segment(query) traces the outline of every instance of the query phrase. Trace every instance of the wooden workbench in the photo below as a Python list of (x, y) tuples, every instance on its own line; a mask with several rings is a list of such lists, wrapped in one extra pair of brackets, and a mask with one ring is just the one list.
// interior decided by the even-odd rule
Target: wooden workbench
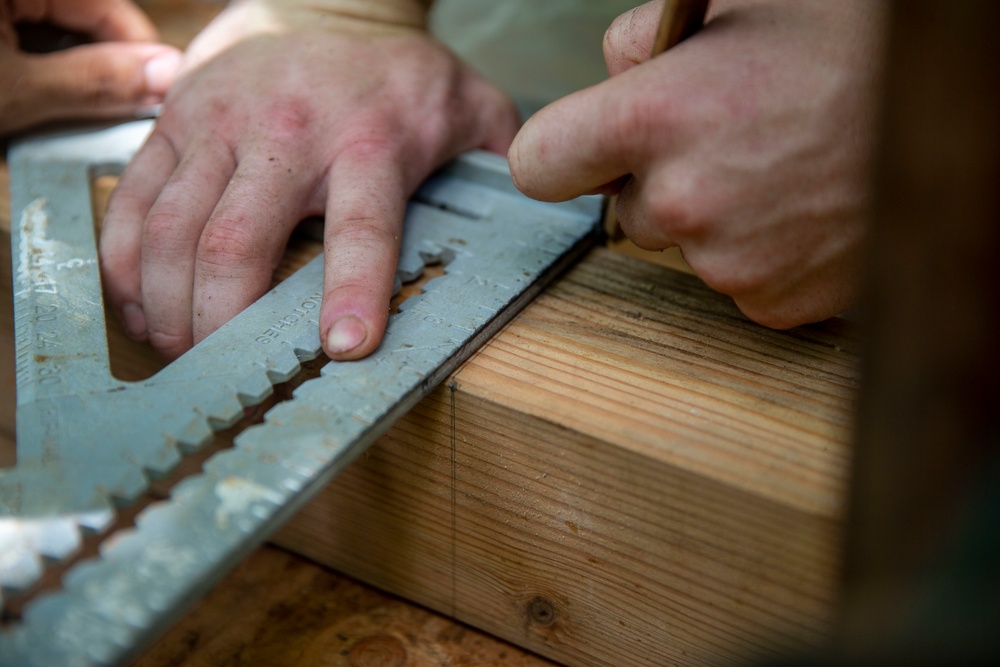
[[(690, 276), (607, 249), (597, 249), (557, 282), (442, 386), (434, 391), (274, 538), (291, 553), (269, 546), (256, 553), (141, 662), (144, 667), (172, 664), (437, 664), (595, 665), (731, 664), (822, 646), (832, 630), (856, 373), (851, 327), (841, 320), (779, 333), (749, 323), (731, 303)], [(0, 329), (3, 363), (0, 435), (13, 442), (13, 382), (9, 258), (4, 257)], [(112, 353), (126, 373), (149, 373), (160, 365), (150, 351), (130, 344), (112, 329)], [(164, 12), (161, 26), (179, 15)]]

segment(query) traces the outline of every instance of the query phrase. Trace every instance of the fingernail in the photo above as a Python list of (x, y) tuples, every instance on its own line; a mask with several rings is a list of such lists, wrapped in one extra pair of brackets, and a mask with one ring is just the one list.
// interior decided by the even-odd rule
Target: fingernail
[(328, 332), (326, 340), (326, 349), (328, 353), (341, 353), (351, 351), (363, 343), (367, 336), (367, 332), (363, 324), (357, 317), (349, 315), (341, 318), (335, 322)]
[(181, 55), (174, 51), (168, 51), (155, 56), (144, 64), (144, 74), (146, 82), (146, 89), (148, 94), (162, 97), (173, 82), (181, 62)]
[(134, 303), (127, 303), (122, 308), (122, 318), (125, 329), (130, 338), (137, 340), (142, 340), (146, 337), (147, 329), (147, 325), (143, 311), (141, 307)]

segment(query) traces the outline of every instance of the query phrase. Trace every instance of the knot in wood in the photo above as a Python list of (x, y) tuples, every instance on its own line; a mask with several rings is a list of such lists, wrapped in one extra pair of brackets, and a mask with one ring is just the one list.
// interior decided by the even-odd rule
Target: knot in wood
[(527, 606), (527, 615), (529, 620), (533, 623), (543, 627), (547, 627), (553, 624), (556, 618), (556, 610), (554, 604), (548, 599), (542, 596), (537, 596), (530, 601)]
[(405, 646), (398, 638), (388, 635), (376, 635), (358, 641), (349, 651), (351, 667), (403, 667), (407, 662), (408, 655)]

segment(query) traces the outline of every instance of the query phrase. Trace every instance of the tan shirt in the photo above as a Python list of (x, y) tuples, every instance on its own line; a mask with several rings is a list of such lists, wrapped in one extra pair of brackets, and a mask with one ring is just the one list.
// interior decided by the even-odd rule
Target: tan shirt
[(603, 34), (615, 17), (640, 3), (635, 0), (436, 0), (430, 15), (430, 30), (480, 72), (502, 87), (515, 99), (522, 114), (526, 117), (546, 104), (573, 91), (595, 84), (607, 77), (602, 50)]

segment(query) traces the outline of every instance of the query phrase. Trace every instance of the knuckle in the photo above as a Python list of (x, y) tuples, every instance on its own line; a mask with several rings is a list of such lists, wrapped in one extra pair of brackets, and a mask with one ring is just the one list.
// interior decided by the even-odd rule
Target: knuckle
[(355, 278), (346, 279), (342, 278), (329, 285), (324, 291), (323, 301), (330, 309), (335, 310), (343, 303), (349, 303), (370, 298), (373, 294), (375, 287), (371, 281), (365, 281)]
[(700, 185), (696, 174), (691, 173), (685, 174), (670, 173), (655, 177), (644, 188), (645, 206), (653, 226), (664, 229), (669, 236), (679, 242), (701, 239), (709, 235), (717, 224), (720, 215), (715, 201), (709, 192)]
[(713, 290), (731, 297), (765, 317), (767, 310), (760, 309), (760, 304), (770, 285), (772, 276), (731, 254), (719, 254), (707, 262), (697, 256), (689, 260), (697, 275)]
[(749, 298), (734, 297), (734, 301), (739, 309), (751, 320), (765, 327), (778, 330), (788, 329), (820, 318), (810, 318), (802, 311), (797, 303), (784, 302), (776, 304), (770, 304), (760, 303), (757, 299)]
[(823, 320), (840, 315), (854, 303), (856, 295), (851, 286), (842, 285), (839, 281), (832, 285), (826, 282), (814, 283), (803, 277), (789, 284), (779, 282), (776, 276), (768, 276), (767, 282), (758, 286), (755, 292), (733, 297), (736, 304), (745, 315), (757, 323), (772, 329), (786, 329)]
[[(362, 113), (352, 114), (342, 133), (337, 138), (336, 152), (348, 156), (356, 161), (368, 159), (382, 159), (399, 151), (398, 146), (404, 134), (398, 117), (394, 111), (369, 109)], [(435, 123), (429, 122), (428, 127), (435, 128)]]
[(662, 143), (663, 128), (671, 126), (671, 107), (657, 94), (652, 92), (648, 95), (631, 96), (626, 103), (613, 106), (609, 109), (612, 119), (604, 126), (609, 133), (608, 146), (619, 146), (623, 150), (633, 154), (636, 161), (642, 163), (652, 161), (654, 148)]
[(211, 266), (228, 267), (239, 266), (260, 261), (265, 255), (262, 246), (245, 227), (235, 222), (214, 222), (203, 234), (198, 244), (197, 259), (198, 263)]
[(116, 78), (105, 71), (99, 71), (96, 76), (90, 79), (91, 85), (87, 92), (86, 101), (96, 107), (103, 106), (116, 101), (119, 95), (124, 98), (129, 98), (133, 95), (126, 95), (123, 88), (119, 86)]
[(714, 267), (707, 270), (703, 269), (699, 275), (707, 285), (716, 291), (730, 296), (747, 304), (752, 303), (752, 296), (760, 291), (765, 283), (759, 277), (743, 271), (736, 271)]
[(396, 144), (398, 140), (398, 134), (389, 124), (378, 121), (368, 121), (356, 125), (351, 133), (346, 136), (342, 153), (356, 163), (375, 162), (383, 162), (397, 151)]
[(618, 202), (616, 211), (618, 224), (627, 237), (638, 247), (647, 250), (661, 250), (672, 243), (664, 230), (649, 223), (643, 211), (639, 210), (632, 201), (625, 197), (621, 197)]
[[(228, 99), (221, 100), (212, 99), (203, 106), (184, 105), (181, 101), (171, 104), (164, 104), (157, 119), (152, 132), (146, 143), (151, 145), (154, 141), (164, 142), (177, 157), (185, 156), (184, 145), (192, 136), (196, 135), (199, 128), (212, 128), (213, 136), (221, 142), (229, 143), (229, 138), (236, 123), (224, 116), (220, 108), (231, 103)], [(175, 84), (175, 89), (181, 88), (186, 82), (182, 79), (180, 84)]]
[(337, 228), (330, 234), (330, 246), (337, 246), (347, 245), (361, 249), (381, 248), (399, 243), (398, 236), (391, 230), (386, 228), (382, 220), (369, 216), (348, 214), (341, 217), (338, 221)]
[[(20, 114), (20, 110), (15, 103), (16, 92), (8, 96), (0, 97), (0, 136), (17, 128)], [(3, 81), (0, 81), (0, 86), (6, 89), (12, 87)]]
[(268, 135), (280, 141), (287, 142), (301, 140), (315, 120), (315, 115), (312, 104), (306, 96), (284, 94), (277, 96), (268, 103), (264, 110), (262, 118)]
[(18, 61), (19, 57), (13, 55), (11, 62), (6, 62), (0, 65), (0, 90), (7, 91), (0, 96), (0, 137), (12, 132), (18, 131), (51, 118), (53, 114), (46, 101), (46, 93), (33, 82), (34, 78), (26, 65)]
[(157, 328), (158, 329), (151, 329), (148, 333), (148, 340), (151, 346), (167, 359), (173, 359), (178, 357), (192, 347), (192, 341), (189, 334), (173, 331), (169, 331)]
[(174, 206), (168, 204), (159, 206), (147, 216), (143, 230), (143, 252), (156, 256), (164, 256), (171, 257), (185, 250), (188, 246), (186, 234), (182, 231), (183, 227), (180, 223), (180, 211), (176, 210)]

